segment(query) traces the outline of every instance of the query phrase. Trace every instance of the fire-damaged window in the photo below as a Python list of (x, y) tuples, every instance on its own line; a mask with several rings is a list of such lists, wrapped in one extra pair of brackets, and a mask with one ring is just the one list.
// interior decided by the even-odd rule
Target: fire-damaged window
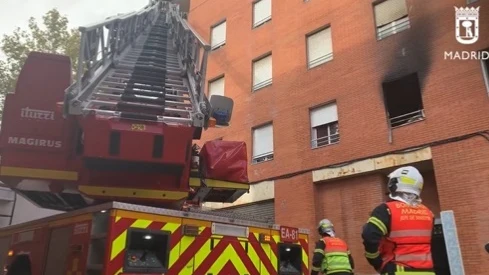
[(124, 272), (135, 273), (163, 273), (167, 272), (169, 264), (169, 254), (170, 232), (165, 231), (129, 228), (127, 235), (124, 268)]
[(406, 3), (406, 0), (381, 0), (374, 3), (374, 11), (375, 21), (377, 32), (377, 39), (380, 40), (397, 33), (410, 28), (410, 23), (408, 15), (408, 11)]
[(279, 253), (278, 262), (278, 275), (302, 275), (302, 247), (299, 245), (293, 244), (279, 243), (278, 246)]
[(424, 119), (424, 112), (421, 91), (417, 73), (413, 73), (396, 80), (383, 83), (383, 87), (384, 99), (391, 127), (394, 128), (406, 125)]

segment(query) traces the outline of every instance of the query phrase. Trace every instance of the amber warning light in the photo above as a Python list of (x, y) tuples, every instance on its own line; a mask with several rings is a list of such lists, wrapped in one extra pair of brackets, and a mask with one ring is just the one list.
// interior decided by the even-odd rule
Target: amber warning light
[(259, 242), (262, 243), (270, 243), (271, 241), (271, 236), (269, 235), (263, 234), (259, 234)]
[(13, 250), (9, 250), (8, 253), (9, 258), (10, 257), (14, 255), (14, 251)]

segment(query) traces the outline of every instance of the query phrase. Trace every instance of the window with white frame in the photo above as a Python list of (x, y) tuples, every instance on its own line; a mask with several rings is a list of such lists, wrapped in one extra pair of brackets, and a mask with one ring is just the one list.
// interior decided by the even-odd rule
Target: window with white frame
[(314, 33), (307, 36), (307, 52), (308, 68), (312, 68), (320, 65), (333, 59), (333, 52), (331, 32), (331, 28), (329, 27)]
[(253, 61), (253, 90), (255, 91), (257, 90), (265, 87), (272, 84), (272, 56), (271, 54), (267, 56), (255, 61)]
[(208, 95), (209, 99), (210, 99), (212, 95), (217, 95), (224, 96), (225, 86), (225, 79), (223, 75), (222, 77), (221, 77), (210, 82), (209, 83), (209, 90)]
[(252, 163), (258, 163), (273, 160), (274, 155), (273, 134), (273, 124), (270, 123), (266, 125), (258, 127), (253, 129), (252, 157)]
[(406, 0), (386, 0), (380, 2), (374, 6), (374, 10), (375, 20), (377, 31), (377, 39), (380, 40), (397, 33), (410, 28), (410, 24), (406, 2)]
[(271, 1), (273, 0), (258, 0), (260, 1), (256, 1), (253, 5), (253, 27), (255, 28), (265, 23), (270, 20), (271, 20), (272, 16)]
[(225, 21), (211, 28), (211, 48), (212, 50), (216, 49), (225, 45), (226, 41), (226, 21)]
[(336, 103), (331, 103), (329, 104), (315, 108), (310, 111), (311, 129), (311, 144), (312, 148), (316, 148), (332, 144), (338, 143), (340, 138), (339, 137), (339, 128), (337, 111), (337, 107)]

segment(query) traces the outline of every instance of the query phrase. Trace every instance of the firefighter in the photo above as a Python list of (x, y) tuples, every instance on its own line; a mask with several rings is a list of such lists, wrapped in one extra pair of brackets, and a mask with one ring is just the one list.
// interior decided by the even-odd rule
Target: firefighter
[(374, 267), (376, 271), (383, 275), (394, 275), (410, 274), (435, 275), (433, 261), (431, 255), (431, 242), (434, 225), (434, 215), (427, 207), (422, 204), (420, 196), (423, 186), (423, 177), (417, 169), (411, 166), (407, 166), (394, 170), (388, 177), (388, 190), (389, 200), (381, 204), (374, 209), (367, 223), (364, 225), (362, 235), (366, 258), (370, 265)]
[(336, 237), (333, 224), (327, 218), (320, 221), (317, 229), (322, 239), (316, 242), (312, 263), (311, 275), (317, 275), (320, 271), (324, 274), (343, 275), (353, 275), (354, 264), (353, 259), (346, 243), (346, 242), (341, 239)]

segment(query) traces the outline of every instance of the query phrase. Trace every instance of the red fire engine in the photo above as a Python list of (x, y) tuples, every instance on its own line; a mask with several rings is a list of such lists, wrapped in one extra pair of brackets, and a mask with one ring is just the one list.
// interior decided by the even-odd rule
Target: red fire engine
[(94, 274), (308, 274), (308, 231), (233, 217), (222, 217), (187, 208), (205, 202), (233, 202), (249, 190), (247, 174), (247, 148), (243, 142), (219, 140), (204, 142), (201, 149), (192, 142), (200, 139), (202, 131), (210, 127), (229, 126), (234, 102), (225, 96), (213, 95), (209, 101), (204, 93), (207, 59), (210, 47), (190, 26), (179, 11), (177, 6), (166, 1), (156, 0), (138, 12), (112, 17), (100, 23), (80, 28), (81, 40), (77, 71), (72, 84), (71, 60), (65, 56), (34, 52), (29, 55), (20, 73), (15, 92), (6, 96), (0, 135), (1, 160), (0, 167), (0, 180), (20, 194), (41, 207), (63, 211), (67, 213), (0, 230), (0, 261), (10, 273), (35, 275)]

